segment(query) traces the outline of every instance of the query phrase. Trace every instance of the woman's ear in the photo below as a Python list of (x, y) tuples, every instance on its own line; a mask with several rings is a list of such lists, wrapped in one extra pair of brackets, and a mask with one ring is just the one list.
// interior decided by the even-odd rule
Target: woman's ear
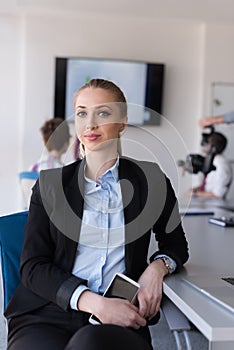
[(126, 116), (124, 119), (124, 122), (120, 124), (119, 131), (120, 132), (121, 132), (125, 129), (128, 119)]
[(126, 124), (125, 123), (122, 123), (121, 125), (120, 123), (119, 132), (122, 132), (125, 128)]

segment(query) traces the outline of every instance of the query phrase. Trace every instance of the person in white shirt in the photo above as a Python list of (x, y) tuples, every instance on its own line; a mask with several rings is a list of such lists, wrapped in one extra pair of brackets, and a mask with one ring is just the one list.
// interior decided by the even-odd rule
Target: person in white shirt
[(196, 197), (224, 199), (227, 193), (229, 188), (232, 181), (232, 171), (231, 166), (227, 159), (222, 154), (225, 149), (227, 144), (227, 140), (225, 136), (218, 132), (213, 132), (208, 139), (208, 145), (204, 147), (204, 151), (207, 152), (212, 148), (214, 149), (215, 157), (214, 155), (213, 164), (216, 169), (211, 171), (207, 175), (204, 179), (203, 184), (197, 187), (192, 190), (192, 196)]

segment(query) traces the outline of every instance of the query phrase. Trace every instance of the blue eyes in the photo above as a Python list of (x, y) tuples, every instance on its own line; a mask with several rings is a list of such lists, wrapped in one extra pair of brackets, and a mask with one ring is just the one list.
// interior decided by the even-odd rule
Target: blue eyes
[(107, 111), (100, 111), (98, 114), (98, 116), (103, 117), (107, 117), (111, 115), (111, 113)]
[[(103, 118), (108, 117), (112, 114), (108, 111), (98, 111), (96, 114), (96, 116)], [(79, 118), (83, 118), (87, 117), (88, 113), (85, 111), (80, 111), (76, 114)]]
[(77, 112), (77, 114), (76, 115), (81, 118), (86, 116), (86, 113), (82, 111), (83, 112)]

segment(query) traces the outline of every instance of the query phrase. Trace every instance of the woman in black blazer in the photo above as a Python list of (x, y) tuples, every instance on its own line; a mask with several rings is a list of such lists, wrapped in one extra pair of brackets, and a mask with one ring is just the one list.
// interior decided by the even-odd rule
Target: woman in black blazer
[[(76, 129), (84, 159), (59, 169), (42, 171), (39, 179), (33, 189), (21, 260), (21, 282), (14, 294), (5, 313), (8, 320), (8, 350), (71, 349), (87, 350), (126, 349), (132, 347), (136, 350), (152, 349), (148, 324), (157, 322), (162, 294), (162, 284), (164, 276), (179, 270), (188, 258), (188, 247), (178, 211), (177, 201), (169, 180), (156, 164), (123, 157), (118, 152), (120, 134), (124, 130), (127, 120), (127, 107), (125, 98), (121, 90), (112, 82), (100, 79), (94, 79), (77, 91), (74, 102), (76, 117)], [(133, 303), (123, 299), (102, 297), (102, 295), (111, 278), (117, 272), (122, 272), (139, 283), (140, 287), (136, 298)], [(158, 243), (158, 249), (147, 262), (150, 237), (152, 230)], [(90, 325), (89, 320), (90, 314), (96, 314), (102, 325)]]

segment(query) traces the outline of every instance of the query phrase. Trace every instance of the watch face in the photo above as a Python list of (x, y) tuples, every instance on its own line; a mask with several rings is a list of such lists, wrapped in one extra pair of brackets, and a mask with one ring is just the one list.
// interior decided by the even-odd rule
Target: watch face
[(175, 268), (173, 263), (172, 262), (170, 258), (163, 256), (164, 257), (155, 258), (157, 259), (155, 260), (160, 259), (164, 262), (165, 267), (167, 268), (169, 273), (172, 274), (170, 273), (174, 272)]
[(165, 257), (166, 258), (163, 258), (165, 265), (167, 268), (170, 274), (171, 273), (174, 271), (174, 267), (169, 258)]

